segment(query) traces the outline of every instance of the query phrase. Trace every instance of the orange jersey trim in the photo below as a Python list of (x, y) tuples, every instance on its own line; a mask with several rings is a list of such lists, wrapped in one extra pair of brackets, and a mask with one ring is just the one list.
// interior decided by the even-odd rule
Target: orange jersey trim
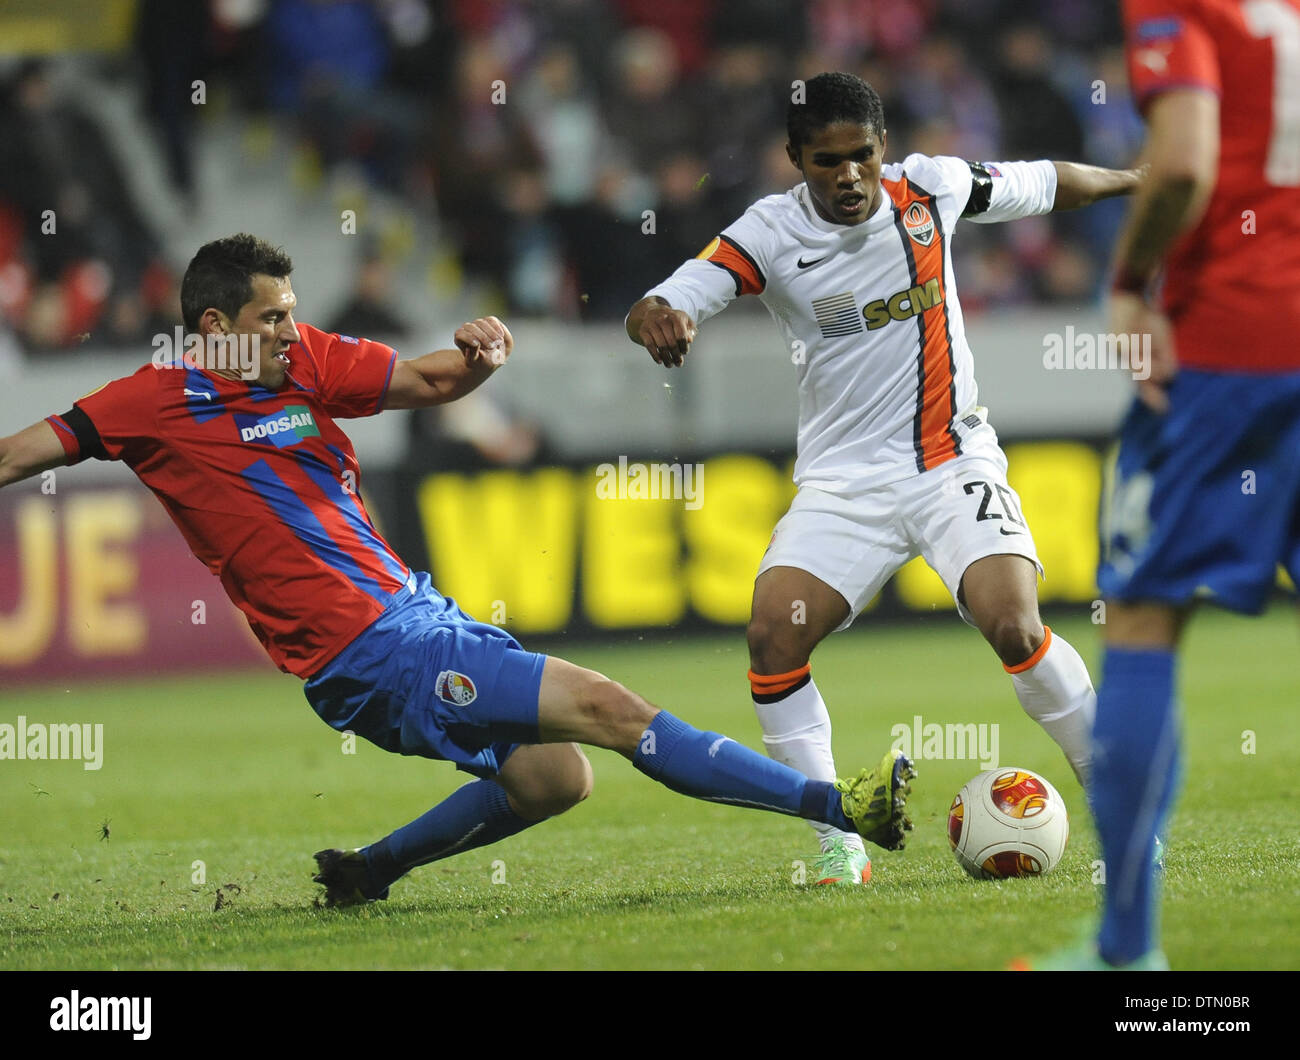
[(735, 280), (737, 296), (748, 294), (759, 294), (765, 289), (765, 278), (752, 256), (737, 243), (723, 234), (715, 239), (700, 253), (699, 257), (727, 271)]
[(940, 223), (936, 198), (905, 179), (880, 181), (896, 208), (895, 225), (902, 239), (914, 287), (938, 291), (928, 307), (916, 313), (921, 353), (918, 359), (918, 407), (913, 423), (913, 438), (918, 473), (932, 469), (962, 452), (951, 424), (956, 414), (955, 359), (951, 338), (945, 277), (946, 237)]

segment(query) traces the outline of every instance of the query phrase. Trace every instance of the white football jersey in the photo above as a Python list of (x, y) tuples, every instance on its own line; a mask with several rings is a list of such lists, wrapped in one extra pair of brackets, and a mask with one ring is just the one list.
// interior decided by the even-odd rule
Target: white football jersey
[(991, 430), (977, 413), (977, 391), (953, 272), (950, 242), (957, 220), (1000, 221), (1049, 212), (1055, 200), (1056, 173), (1051, 161), (974, 164), (958, 158), (915, 155), (882, 167), (883, 200), (874, 215), (855, 227), (825, 221), (815, 211), (806, 184), (756, 202), (705, 249), (651, 291), (701, 324), (741, 294), (757, 294), (777, 323), (790, 349), (799, 384), (799, 421), (794, 482), (836, 493), (851, 493), (902, 479), (942, 464), (957, 455), (974, 435), (990, 436)]

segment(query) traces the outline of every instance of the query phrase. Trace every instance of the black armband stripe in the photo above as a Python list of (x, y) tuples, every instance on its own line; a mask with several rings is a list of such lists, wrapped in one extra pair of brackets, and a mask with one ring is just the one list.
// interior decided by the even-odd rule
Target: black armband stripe
[(991, 174), (983, 163), (968, 163), (971, 172), (972, 182), (970, 194), (967, 204), (960, 217), (969, 217), (984, 213), (990, 208), (993, 178)]
[(61, 419), (72, 431), (77, 440), (82, 458), (109, 459), (99, 434), (89, 416), (78, 406), (74, 405), (70, 410), (62, 415)]
[(741, 297), (743, 292), (743, 280), (740, 274), (728, 266), (718, 261), (708, 259), (708, 263), (717, 267), (728, 273), (734, 282), (735, 294), (737, 298)]

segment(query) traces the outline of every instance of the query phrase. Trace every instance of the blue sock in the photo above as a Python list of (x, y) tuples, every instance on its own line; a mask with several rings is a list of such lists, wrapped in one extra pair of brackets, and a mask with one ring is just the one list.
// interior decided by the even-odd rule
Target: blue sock
[(633, 757), (634, 767), (676, 792), (709, 801), (752, 807), (823, 822), (853, 833), (855, 828), (842, 811), (840, 795), (831, 783), (811, 780), (803, 774), (716, 733), (698, 730), (665, 711), (660, 711), (645, 731)]
[(1165, 649), (1128, 650), (1111, 647), (1105, 650), (1103, 680), (1098, 691), (1090, 801), (1101, 841), (1106, 875), (1104, 910), (1098, 941), (1101, 956), (1112, 964), (1128, 963), (1158, 945), (1158, 884), (1153, 864), (1154, 840), (1172, 804), (1179, 768), (1178, 724), (1174, 702), (1174, 652)]
[(540, 822), (525, 820), (510, 808), (505, 789), (492, 780), (479, 780), (463, 786), (420, 817), (363, 850), (370, 868), (373, 897), (386, 896), (388, 886), (415, 867), (504, 839)]

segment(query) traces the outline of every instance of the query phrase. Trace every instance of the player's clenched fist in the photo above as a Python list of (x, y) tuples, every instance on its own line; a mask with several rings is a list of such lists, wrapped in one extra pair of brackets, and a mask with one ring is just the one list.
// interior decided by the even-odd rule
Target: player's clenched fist
[(686, 312), (672, 308), (660, 298), (639, 301), (628, 316), (627, 327), (629, 338), (645, 346), (655, 361), (665, 366), (680, 366), (697, 333), (696, 325)]
[(504, 324), (493, 315), (466, 323), (455, 331), (454, 341), (465, 357), (466, 364), (472, 367), (483, 364), (494, 366), (503, 365), (513, 349), (513, 337)]

